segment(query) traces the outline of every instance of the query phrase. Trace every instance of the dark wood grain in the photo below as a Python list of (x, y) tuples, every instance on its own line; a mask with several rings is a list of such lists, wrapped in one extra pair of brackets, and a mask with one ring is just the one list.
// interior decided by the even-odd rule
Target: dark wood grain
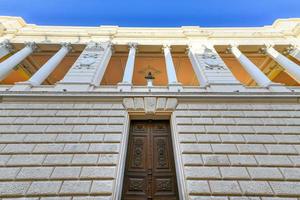
[(175, 169), (169, 121), (150, 121), (132, 121), (130, 127), (130, 131), (126, 164), (125, 174), (123, 188), (123, 195), (122, 199), (127, 200), (144, 200), (148, 199), (159, 200), (178, 200), (178, 193)]

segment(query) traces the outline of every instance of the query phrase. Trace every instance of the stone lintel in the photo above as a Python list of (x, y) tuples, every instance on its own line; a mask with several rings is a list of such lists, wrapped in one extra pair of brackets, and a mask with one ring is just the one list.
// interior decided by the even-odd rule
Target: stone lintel
[(147, 114), (154, 114), (158, 112), (167, 112), (175, 110), (178, 103), (178, 102), (177, 98), (154, 97), (131, 97), (129, 98), (124, 98), (123, 100), (123, 104), (125, 108), (126, 108), (128, 112), (143, 112)]

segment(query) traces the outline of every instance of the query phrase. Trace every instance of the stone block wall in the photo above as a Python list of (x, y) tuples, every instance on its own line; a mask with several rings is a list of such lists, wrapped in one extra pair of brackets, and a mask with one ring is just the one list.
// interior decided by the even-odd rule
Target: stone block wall
[[(40, 103), (19, 102), (21, 103), (0, 103), (0, 199), (53, 200), (53, 199), (72, 200), (90, 199), (101, 200), (117, 199), (116, 192), (120, 190), (120, 182), (115, 181), (122, 175), (119, 163), (126, 162), (122, 156), (128, 126), (128, 114), (121, 103), (71, 103), (64, 102)], [(179, 152), (174, 159), (182, 168), (183, 182), (179, 182), (179, 186), (184, 186), (185, 195), (184, 199), (199, 200), (299, 200), (300, 196), (300, 104), (274, 103), (213, 103), (179, 103), (173, 114), (175, 145)]]
[(185, 188), (187, 194), (186, 199), (195, 200), (244, 200), (248, 199), (255, 200), (298, 200), (300, 196), (300, 104), (285, 104), (275, 103), (271, 104), (263, 103), (230, 103), (226, 104), (212, 103), (196, 103), (190, 104), (180, 103), (173, 115), (173, 122), (175, 122), (175, 133), (180, 154), (181, 164)]
[(116, 179), (119, 168), (121, 146), (127, 127), (127, 114), (121, 103), (33, 103), (23, 102), (21, 103), (0, 103), (0, 199), (6, 200), (10, 199), (51, 200), (55, 199), (64, 200), (78, 200), (95, 199), (104, 200), (113, 199), (115, 194), (114, 191), (118, 189), (116, 183)]

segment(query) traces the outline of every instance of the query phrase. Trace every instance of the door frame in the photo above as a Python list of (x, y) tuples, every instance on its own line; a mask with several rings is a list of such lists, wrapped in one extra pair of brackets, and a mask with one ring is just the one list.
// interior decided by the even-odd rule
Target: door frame
[(119, 160), (116, 173), (116, 177), (114, 187), (114, 191), (112, 197), (112, 199), (121, 200), (122, 196), (123, 182), (125, 173), (126, 159), (128, 144), (130, 128), (130, 122), (131, 122), (128, 112), (125, 117), (124, 127), (123, 132), (123, 137), (121, 143), (120, 151), (119, 156)]
[(150, 115), (132, 114), (128, 113), (126, 117), (126, 124), (124, 128), (124, 138), (123, 138), (120, 150), (120, 156), (118, 166), (117, 174), (113, 199), (121, 200), (122, 196), (123, 184), (125, 174), (125, 170), (127, 157), (130, 129), (130, 125), (132, 120), (164, 120), (169, 121), (170, 125), (170, 131), (173, 151), (173, 155), (175, 166), (175, 170), (177, 182), (178, 194), (180, 200), (184, 200), (187, 196), (186, 189), (186, 185), (182, 162), (182, 159), (179, 140), (177, 132), (175, 117), (173, 113), (162, 113), (158, 115)]

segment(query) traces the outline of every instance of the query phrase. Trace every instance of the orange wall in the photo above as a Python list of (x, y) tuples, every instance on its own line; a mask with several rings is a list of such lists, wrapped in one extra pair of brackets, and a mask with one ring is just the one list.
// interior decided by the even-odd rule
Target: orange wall
[[(146, 81), (144, 77), (145, 77), (150, 70), (155, 78), (154, 81), (154, 85), (161, 86), (165, 86), (168, 84), (167, 77), (165, 62), (163, 55), (151, 56), (140, 56), (136, 55), (133, 78), (133, 84), (142, 86), (146, 85)], [(109, 63), (102, 81), (100, 85), (115, 85), (122, 81), (124, 70), (126, 63), (127, 59), (127, 55), (117, 55), (112, 57)], [(173, 56), (173, 60), (175, 67), (178, 80), (180, 82), (184, 85), (188, 86), (199, 85), (191, 64), (188, 57), (185, 54), (177, 56)]]

